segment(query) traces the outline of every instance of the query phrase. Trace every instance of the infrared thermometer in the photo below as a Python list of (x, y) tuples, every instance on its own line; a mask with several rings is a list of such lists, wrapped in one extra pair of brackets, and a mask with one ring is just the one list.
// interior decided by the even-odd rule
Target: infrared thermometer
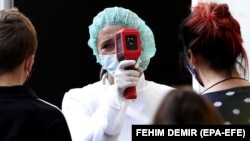
[[(118, 33), (116, 35), (116, 53), (118, 61), (127, 60), (138, 60), (139, 56), (140, 57), (142, 50), (141, 44), (139, 31), (137, 29), (133, 28), (125, 28), (118, 31)], [(136, 91), (136, 87), (129, 87), (125, 89), (124, 93), (124, 97), (127, 99), (136, 99), (137, 97)], [(134, 64), (133, 66), (129, 66), (128, 68), (125, 69), (135, 69), (135, 68)]]

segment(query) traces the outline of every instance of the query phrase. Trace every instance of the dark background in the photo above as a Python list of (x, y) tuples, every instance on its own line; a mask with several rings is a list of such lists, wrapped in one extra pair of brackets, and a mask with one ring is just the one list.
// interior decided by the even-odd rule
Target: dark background
[(71, 88), (81, 87), (99, 80), (100, 65), (96, 63), (96, 58), (92, 54), (92, 50), (88, 47), (87, 42), (89, 38), (88, 27), (92, 22), (93, 17), (100, 11), (106, 7), (115, 6), (121, 6), (130, 9), (139, 15), (153, 31), (155, 35), (156, 45), (157, 49), (156, 54), (151, 60), (150, 64), (145, 72), (146, 79), (165, 84), (175, 87), (179, 85), (187, 84), (191, 84), (191, 79), (184, 69), (179, 66), (179, 53), (182, 48), (178, 38), (178, 28), (181, 20), (188, 15), (191, 0), (147, 0), (141, 1), (137, 0), (93, 0), (89, 1), (75, 0), (66, 1), (54, 0), (15, 0), (13, 5), (30, 18), (37, 30), (39, 43), (33, 73), (27, 84), (33, 88), (37, 93), (39, 97), (61, 108), (61, 104), (64, 93)]

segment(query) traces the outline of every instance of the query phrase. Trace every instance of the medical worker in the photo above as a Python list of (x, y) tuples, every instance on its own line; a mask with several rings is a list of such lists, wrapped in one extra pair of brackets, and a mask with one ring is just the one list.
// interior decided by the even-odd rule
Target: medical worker
[[(144, 72), (147, 68), (150, 62), (150, 60), (155, 54), (156, 50), (153, 32), (139, 16), (131, 10), (116, 6), (114, 7), (109, 7), (100, 12), (93, 18), (93, 22), (89, 27), (89, 33), (90, 37), (88, 41), (88, 45), (92, 49), (97, 61), (102, 67), (101, 80), (92, 84), (90, 84), (81, 88), (74, 88), (65, 93), (62, 103), (62, 110), (65, 115), (74, 141), (130, 141), (132, 138), (132, 125), (139, 124), (150, 124), (159, 105), (165, 95), (174, 88), (163, 84), (159, 84), (152, 81), (145, 80)], [(142, 46), (142, 53), (138, 60), (129, 60), (117, 61), (115, 47), (115, 36), (119, 30), (126, 28), (126, 27), (135, 28), (140, 32), (140, 39)], [(126, 99), (124, 96), (124, 90), (129, 87), (136, 87), (137, 97), (134, 99)], [(137, 66), (136, 62), (139, 66), (135, 69), (124, 69), (127, 67), (133, 65)]]

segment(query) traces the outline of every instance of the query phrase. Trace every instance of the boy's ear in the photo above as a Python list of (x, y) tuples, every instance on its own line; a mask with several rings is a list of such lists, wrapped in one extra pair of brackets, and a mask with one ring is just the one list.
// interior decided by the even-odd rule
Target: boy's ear
[(26, 59), (25, 66), (25, 71), (30, 72), (31, 72), (33, 64), (34, 64), (34, 60), (35, 56), (34, 54), (32, 55), (31, 55)]

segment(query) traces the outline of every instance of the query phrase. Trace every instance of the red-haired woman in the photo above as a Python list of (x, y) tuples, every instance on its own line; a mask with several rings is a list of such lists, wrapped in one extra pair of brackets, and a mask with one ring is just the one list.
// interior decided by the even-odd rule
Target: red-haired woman
[(222, 114), (226, 124), (250, 124), (250, 85), (249, 81), (245, 79), (248, 75), (248, 60), (246, 52), (242, 44), (243, 40), (241, 34), (240, 23), (231, 15), (228, 4), (223, 3), (205, 2), (201, 2), (191, 9), (191, 12), (181, 25), (180, 36), (184, 49), (183, 56), (184, 54), (183, 60), (186, 66), (191, 73), (205, 89), (201, 94), (212, 102), (219, 110)]

